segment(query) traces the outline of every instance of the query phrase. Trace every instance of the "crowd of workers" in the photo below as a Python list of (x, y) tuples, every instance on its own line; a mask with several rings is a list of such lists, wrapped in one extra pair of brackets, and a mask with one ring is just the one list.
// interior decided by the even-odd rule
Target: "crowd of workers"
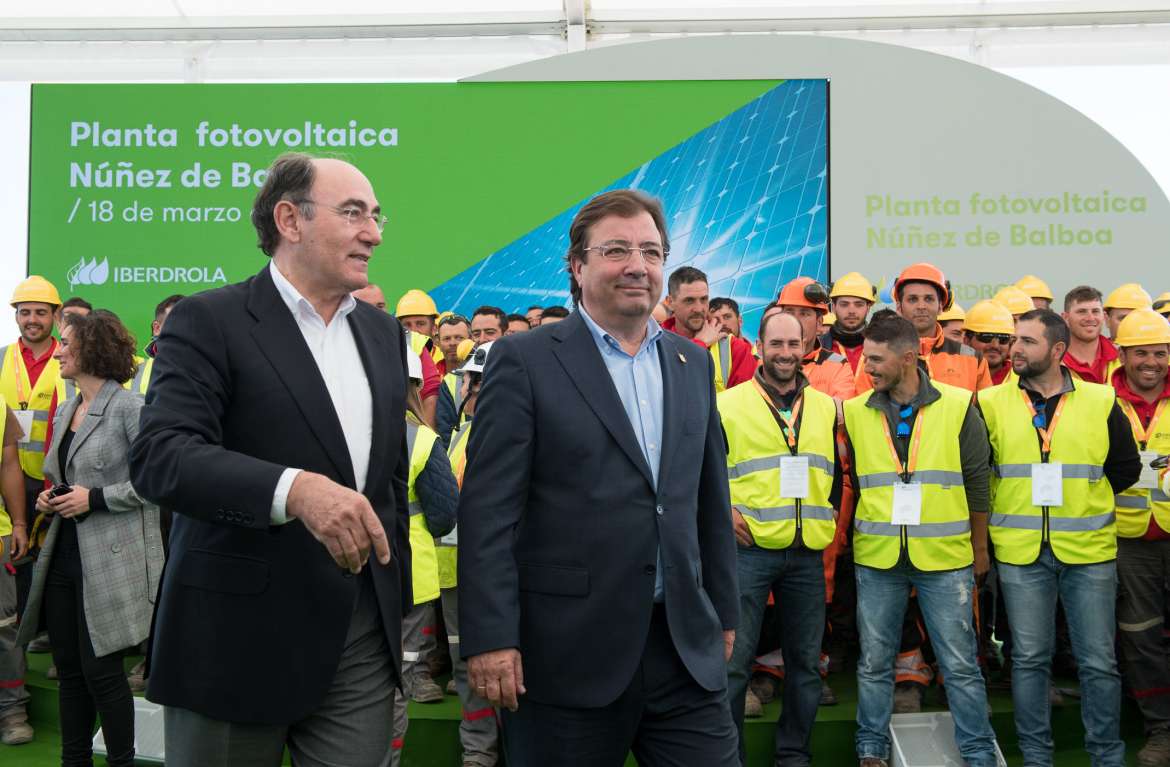
[[(740, 308), (732, 298), (711, 298), (706, 274), (688, 265), (674, 269), (654, 317), (663, 327), (709, 350), (726, 446), (741, 608), (728, 670), (728, 695), (743, 751), (742, 724), (776, 696), (784, 701), (775, 736), (776, 764), (806, 764), (817, 707), (837, 703), (829, 675), (857, 656), (857, 753), (862, 767), (886, 765), (892, 713), (918, 711), (931, 690), (951, 708), (958, 748), (969, 765), (994, 765), (996, 744), (988, 716), (987, 685), (1011, 683), (1019, 746), (1028, 765), (1052, 764), (1051, 706), (1065, 695), (1053, 685), (1053, 661), (1079, 676), (1086, 749), (1096, 766), (1124, 764), (1120, 724), (1123, 691), (1136, 701), (1147, 735), (1138, 765), (1170, 765), (1170, 679), (1165, 628), (1170, 568), (1170, 501), (1163, 464), (1170, 449), (1170, 320), (1170, 292), (1153, 299), (1139, 284), (1125, 284), (1105, 296), (1091, 286), (1076, 287), (1058, 305), (1044, 281), (1029, 275), (963, 312), (941, 270), (927, 263), (904, 268), (893, 287), (894, 308), (875, 311), (878, 289), (858, 272), (846, 274), (827, 287), (803, 276), (789, 282), (763, 311), (755, 344), (744, 338)], [(403, 682), (396, 710), (395, 759), (407, 737), (406, 699), (425, 705), (459, 695), (463, 764), (490, 767), (498, 760), (497, 718), (491, 704), (470, 688), (459, 649), (456, 505), (477, 398), (496, 340), (564, 320), (569, 308), (530, 306), (522, 313), (481, 305), (469, 317), (443, 310), (422, 290), (408, 290), (393, 307), (414, 351), (407, 359), (415, 388), (408, 400), (409, 503), (414, 606), (403, 622)], [(125, 375), (82, 370), (53, 332), (93, 309), (80, 297), (62, 301), (52, 283), (33, 275), (11, 297), (20, 337), (3, 350), (0, 387), (10, 411), (0, 472), (2, 553), (0, 579), (0, 739), (9, 746), (30, 741), (24, 651), (14, 640), (33, 587), (31, 561), (45, 549), (50, 518), (71, 506), (50, 503), (64, 472), (46, 465), (56, 414), (86, 384), (114, 377), (132, 392), (148, 392), (156, 340), (178, 295), (158, 304), (150, 343)], [(49, 637), (64, 692), (67, 676), (75, 696), (92, 695), (105, 723), (109, 716), (93, 683), (98, 633), (90, 617), (91, 643), (67, 653), (62, 637)], [(354, 297), (389, 311), (384, 291), (372, 284)], [(91, 491), (83, 514), (113, 501)], [(82, 557), (79, 583), (96, 567)], [(141, 667), (123, 685), (141, 686)], [(451, 670), (446, 691), (434, 680)], [(82, 726), (93, 728), (93, 703)]]

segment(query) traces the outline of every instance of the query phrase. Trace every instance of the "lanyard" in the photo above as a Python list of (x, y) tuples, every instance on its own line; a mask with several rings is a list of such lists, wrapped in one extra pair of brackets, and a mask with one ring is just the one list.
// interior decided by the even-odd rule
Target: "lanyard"
[(11, 345), (13, 360), (15, 367), (15, 382), (17, 394), (17, 400), (21, 410), (27, 410), (30, 398), (26, 392), (25, 387), (32, 388), (28, 373), (24, 366), (22, 356), (19, 349), (20, 344), (17, 342)]
[(1045, 457), (1051, 453), (1051, 443), (1053, 438), (1059, 421), (1063, 412), (1063, 408), (1067, 398), (1067, 393), (1061, 395), (1057, 405), (1056, 410), (1051, 422), (1046, 429), (1035, 425), (1036, 409), (1027, 393), (1021, 388), (1020, 393), (1033, 418), (1033, 424), (1041, 438), (1042, 442), (1042, 452)]
[(770, 397), (757, 380), (753, 377), (752, 382), (761, 396), (770, 408), (783, 423), (786, 428), (781, 429), (786, 439), (789, 449), (792, 454), (796, 453), (797, 434), (796, 425), (803, 403), (803, 395), (798, 396), (789, 416), (787, 416), (775, 406)]
[(902, 477), (904, 481), (908, 481), (909, 475), (913, 473), (917, 465), (918, 453), (922, 435), (925, 409), (919, 409), (914, 425), (911, 445), (908, 457), (908, 465), (904, 466), (899, 457), (891, 433), (887, 416), (883, 414), (881, 419), (885, 437), (898, 474)]
[(1158, 404), (1148, 426), (1143, 428), (1135, 408), (1129, 401), (1119, 400), (1125, 413), (1130, 421), (1134, 433), (1140, 444), (1141, 450), (1145, 448), (1169, 400), (1163, 398)]

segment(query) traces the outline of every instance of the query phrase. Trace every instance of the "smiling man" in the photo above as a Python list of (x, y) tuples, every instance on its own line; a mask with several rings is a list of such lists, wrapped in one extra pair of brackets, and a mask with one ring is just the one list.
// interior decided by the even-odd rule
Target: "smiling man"
[(1102, 292), (1090, 286), (1077, 286), (1065, 295), (1063, 318), (1068, 325), (1070, 333), (1069, 345), (1061, 363), (1080, 379), (1094, 383), (1104, 384), (1120, 365), (1117, 347), (1107, 338), (1102, 335), (1105, 323)]
[(252, 218), (261, 249), (272, 261), (247, 281), (188, 297), (174, 308), (158, 341), (159, 355), (131, 455), (131, 479), (141, 495), (175, 511), (168, 564), (154, 624), (148, 698), (164, 705), (169, 764), (184, 766), (276, 767), (286, 746), (296, 764), (380, 767), (390, 758), (394, 690), (400, 683), (402, 607), (411, 601), (405, 405), (407, 377), (405, 331), (395, 318), (350, 294), (367, 286), (369, 263), (385, 222), (368, 178), (347, 162), (288, 153), (275, 161), (253, 205)]

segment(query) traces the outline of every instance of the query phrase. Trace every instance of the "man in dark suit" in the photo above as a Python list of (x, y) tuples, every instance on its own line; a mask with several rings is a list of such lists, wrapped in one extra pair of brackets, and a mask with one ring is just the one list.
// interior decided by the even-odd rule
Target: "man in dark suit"
[(710, 355), (689, 341), (663, 331), (649, 316), (661, 291), (668, 239), (659, 201), (635, 191), (621, 190), (603, 194), (585, 205), (571, 223), (568, 268), (577, 311), (563, 322), (495, 342), (471, 433), (459, 511), (459, 572), (461, 641), (473, 687), (494, 704), (504, 706), (503, 741), (510, 767), (621, 765), (631, 748), (641, 764), (738, 765), (736, 734), (726, 699), (726, 665), (738, 616), (735, 553), (723, 440), (716, 411)]
[(410, 604), (405, 408), (406, 371), (404, 334), (397, 320), (349, 295), (367, 284), (368, 263), (385, 221), (368, 179), (349, 163), (294, 154), (278, 157), (256, 199), (251, 218), (270, 263), (248, 281), (186, 298), (173, 309), (162, 335), (138, 438), (132, 446), (132, 481), (142, 496), (176, 511), (154, 626), (148, 698), (166, 706), (167, 763), (172, 766), (278, 766), (286, 744), (296, 765), (384, 765), (389, 760), (394, 688), (399, 684), (401, 612)]

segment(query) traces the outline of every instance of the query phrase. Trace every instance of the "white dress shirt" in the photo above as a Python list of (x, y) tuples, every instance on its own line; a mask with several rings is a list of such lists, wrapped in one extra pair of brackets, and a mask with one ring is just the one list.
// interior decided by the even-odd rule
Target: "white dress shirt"
[[(347, 316), (356, 308), (356, 300), (350, 295), (345, 296), (328, 326), (309, 301), (302, 296), (272, 262), (270, 272), (277, 291), (293, 316), (320, 372), (341, 425), (352, 464), (357, 490), (363, 491), (368, 471), (372, 437), (372, 396), (367, 376)], [(303, 469), (287, 468), (282, 474), (275, 489), (270, 516), (271, 525), (287, 523), (286, 507), (288, 495), (295, 478)]]

